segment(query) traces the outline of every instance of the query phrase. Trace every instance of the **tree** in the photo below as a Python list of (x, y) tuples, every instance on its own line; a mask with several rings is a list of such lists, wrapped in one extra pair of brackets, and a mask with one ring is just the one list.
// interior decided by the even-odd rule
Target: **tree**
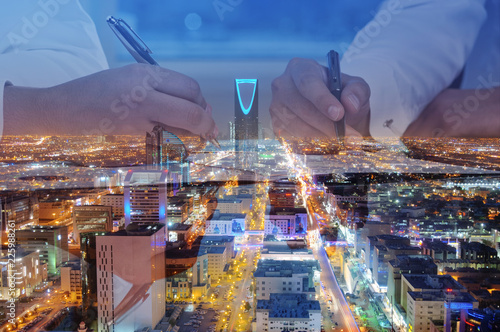
[(245, 302), (245, 303), (244, 307), (246, 311), (249, 311), (251, 308), (251, 306), (249, 302)]
[(172, 319), (169, 320), (169, 323), (172, 327), (176, 325), (176, 320), (172, 318)]

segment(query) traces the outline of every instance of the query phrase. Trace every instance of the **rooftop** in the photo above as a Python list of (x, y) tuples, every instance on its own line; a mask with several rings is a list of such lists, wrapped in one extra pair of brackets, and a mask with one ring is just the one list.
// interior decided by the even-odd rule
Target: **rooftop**
[(185, 231), (189, 230), (192, 226), (193, 225), (189, 225), (180, 223), (173, 223), (172, 225), (168, 227), (168, 230), (171, 231)]
[(226, 220), (241, 219), (245, 219), (246, 215), (247, 214), (239, 213), (220, 213), (220, 211), (216, 209), (213, 215), (212, 220)]
[(318, 301), (314, 300), (308, 300), (306, 294), (280, 294), (272, 293), (269, 300), (258, 300), (256, 310), (269, 310), (269, 317), (276, 318), (305, 318), (310, 319), (309, 315), (310, 311), (320, 312), (320, 305)]
[(269, 260), (259, 260), (256, 271), (254, 273), (254, 277), (290, 277), (295, 274), (306, 274), (311, 273), (315, 271), (321, 271), (321, 269), (318, 261), (315, 260), (297, 261)]
[(228, 198), (224, 199), (217, 199), (217, 202), (220, 203), (241, 203), (242, 201), (241, 199), (237, 199), (237, 198), (234, 199)]
[(202, 256), (206, 254), (206, 248), (200, 247), (198, 247), (190, 249), (183, 249), (179, 247), (175, 247), (177, 248), (172, 248), (167, 250), (165, 253), (166, 258), (169, 259), (191, 258)]
[(427, 240), (423, 242), (422, 247), (425, 248), (431, 249), (436, 251), (439, 252), (448, 251), (446, 252), (456, 253), (456, 249), (453, 247), (443, 242), (439, 241), (431, 241)]
[(394, 267), (397, 267), (401, 269), (411, 269), (411, 267), (420, 268), (420, 269), (425, 268), (433, 268), (437, 269), (437, 267), (433, 260), (430, 256), (422, 255), (397, 255), (395, 260), (391, 261), (391, 265)]
[(463, 250), (482, 251), (487, 252), (491, 254), (496, 254), (497, 253), (495, 249), (488, 246), (482, 243), (478, 242), (465, 242), (461, 244), (462, 251)]
[(226, 249), (226, 247), (208, 247), (206, 250), (208, 254), (223, 254)]
[(272, 207), (267, 214), (270, 215), (287, 215), (302, 214), (306, 214), (307, 212), (305, 208), (301, 208), (279, 207)]
[(460, 284), (449, 275), (432, 275), (428, 274), (422, 275), (402, 274), (405, 278), (414, 289), (431, 289), (439, 290), (448, 289), (459, 290), (463, 290), (466, 288)]
[(229, 242), (234, 242), (234, 236), (224, 235), (206, 235), (202, 237), (199, 237), (194, 241), (203, 245), (221, 245), (225, 244)]
[(154, 234), (164, 227), (165, 225), (161, 223), (148, 223), (132, 222), (127, 226), (125, 230), (120, 230), (116, 232), (110, 232), (105, 234), (105, 236), (150, 236)]
[(416, 301), (439, 301), (439, 302), (448, 300), (455, 304), (462, 303), (472, 303), (477, 301), (473, 296), (466, 292), (457, 292), (435, 291), (429, 291), (417, 292), (409, 291), (408, 295)]

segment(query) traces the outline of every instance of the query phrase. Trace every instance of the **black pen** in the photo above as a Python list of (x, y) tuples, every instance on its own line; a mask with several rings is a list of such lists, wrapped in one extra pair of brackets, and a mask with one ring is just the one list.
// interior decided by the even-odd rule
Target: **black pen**
[[(134, 58), (138, 63), (144, 63), (159, 66), (159, 65), (150, 55), (152, 52), (142, 39), (136, 33), (123, 19), (119, 19), (109, 16), (106, 21), (111, 29), (115, 34), (128, 51)], [(221, 149), (220, 145), (215, 138), (210, 138), (212, 139), (208, 139), (213, 145), (219, 149)]]
[[(328, 86), (329, 90), (337, 99), (340, 103), (341, 94), (342, 90), (341, 75), (339, 59), (339, 56), (337, 52), (332, 50), (327, 53), (328, 71)], [(345, 130), (345, 114), (340, 120), (334, 121), (335, 131), (338, 140), (342, 148), (344, 148)]]

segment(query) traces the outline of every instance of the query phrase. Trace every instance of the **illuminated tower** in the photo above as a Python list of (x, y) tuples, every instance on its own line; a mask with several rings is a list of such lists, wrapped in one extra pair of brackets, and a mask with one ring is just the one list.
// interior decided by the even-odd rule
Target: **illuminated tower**
[(256, 146), (258, 138), (258, 83), (257, 79), (235, 79), (235, 86), (235, 150), (238, 156), (237, 159), (239, 166), (245, 168), (251, 164), (251, 157), (253, 152), (256, 152)]

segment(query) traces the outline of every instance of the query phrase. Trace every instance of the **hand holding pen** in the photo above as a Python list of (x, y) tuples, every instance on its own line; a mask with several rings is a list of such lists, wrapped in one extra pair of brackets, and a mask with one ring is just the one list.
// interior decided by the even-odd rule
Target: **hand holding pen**
[[(183, 85), (179, 84), (175, 92), (174, 96), (189, 101), (194, 102), (204, 109), (205, 113), (211, 119), (203, 119), (208, 117), (201, 114), (187, 114), (189, 122), (194, 125), (204, 125), (200, 122), (206, 122), (213, 125), (207, 133), (201, 133), (193, 131), (189, 128), (181, 126), (177, 126), (175, 119), (169, 118), (167, 122), (160, 119), (149, 119), (154, 123), (163, 123), (168, 127), (177, 127), (191, 131), (196, 134), (200, 134), (201, 137), (210, 141), (215, 146), (220, 150), (220, 146), (216, 138), (218, 134), (218, 130), (212, 118), (211, 107), (204, 99), (201, 95), (199, 85), (191, 79), (186, 77), (186, 79), (191, 80), (190, 85), (186, 86), (185, 91), (182, 91)], [(109, 26), (121, 42), (138, 63), (142, 63), (156, 66), (155, 71), (161, 72), (159, 65), (150, 55), (152, 53), (150, 49), (125, 21), (110, 16), (107, 20)], [(187, 116), (182, 113), (182, 107), (180, 107), (176, 117), (181, 118)], [(174, 77), (165, 77), (165, 81), (173, 81)], [(193, 91), (197, 92), (195, 98), (191, 95)]]
[(330, 92), (329, 78), (330, 70), (311, 59), (294, 58), (288, 64), (284, 73), (272, 82), (272, 99), (270, 109), (274, 132), (278, 137), (315, 138), (319, 137), (328, 138), (342, 137), (342, 120), (345, 116), (345, 136), (369, 136), (370, 109), (369, 104), (370, 90), (368, 84), (361, 78), (343, 74), (337, 75), (341, 71), (336, 69), (339, 63), (331, 67), (337, 71), (334, 87)]

